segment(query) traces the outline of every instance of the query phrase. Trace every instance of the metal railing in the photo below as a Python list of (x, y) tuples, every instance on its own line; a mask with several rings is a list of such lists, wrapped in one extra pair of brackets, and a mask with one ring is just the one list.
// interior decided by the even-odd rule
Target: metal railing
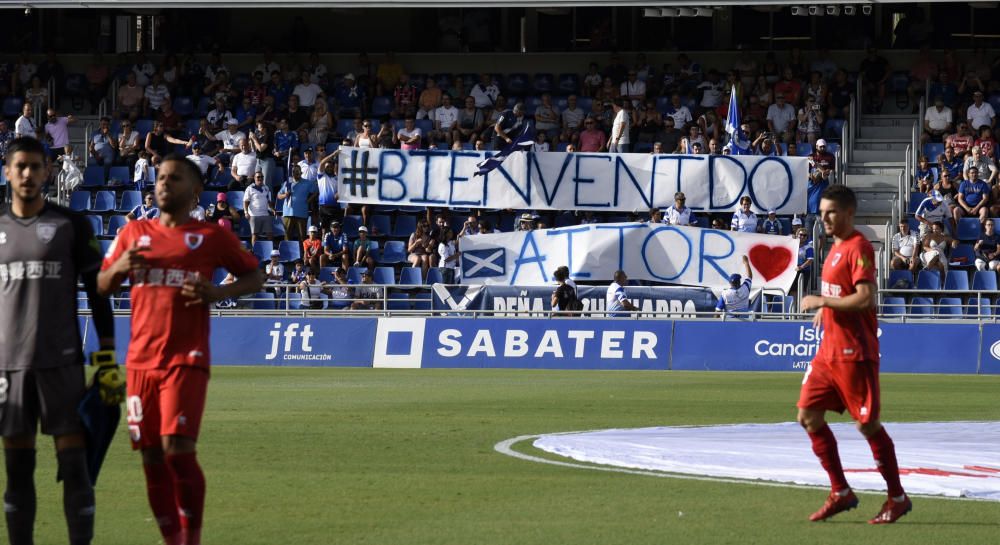
[[(880, 316), (887, 319), (914, 320), (971, 320), (996, 322), (999, 317), (992, 300), (997, 296), (997, 291), (987, 290), (932, 290), (928, 291), (913, 289), (894, 289), (890, 286), (879, 291), (879, 306)], [(905, 301), (899, 304), (905, 309), (905, 314), (884, 314), (884, 306), (895, 306), (895, 303), (885, 304), (885, 297), (902, 297)], [(960, 304), (942, 303), (942, 298), (956, 298), (960, 300)], [(930, 310), (928, 314), (912, 314), (914, 308)], [(916, 303), (912, 300), (916, 297), (924, 297), (929, 300), (925, 303)], [(983, 300), (988, 301), (984, 306)]]

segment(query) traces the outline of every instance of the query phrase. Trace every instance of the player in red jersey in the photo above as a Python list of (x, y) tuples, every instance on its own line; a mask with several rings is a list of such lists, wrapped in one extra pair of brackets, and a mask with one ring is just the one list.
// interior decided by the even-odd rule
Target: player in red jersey
[(835, 185), (825, 190), (822, 195), (819, 210), (826, 234), (835, 237), (822, 269), (822, 294), (806, 296), (802, 301), (802, 311), (817, 310), (813, 323), (816, 328), (823, 326), (824, 332), (818, 351), (803, 379), (798, 406), (798, 421), (809, 433), (813, 449), (830, 478), (832, 490), (822, 508), (810, 516), (810, 520), (819, 521), (856, 507), (859, 501), (848, 484), (841, 465), (836, 440), (825, 420), (825, 411), (848, 411), (869, 443), (878, 469), (887, 483), (889, 497), (878, 514), (868, 522), (874, 524), (893, 523), (912, 509), (912, 504), (901, 486), (894, 444), (880, 422), (879, 363), (876, 311), (876, 283), (874, 273), (874, 252), (872, 246), (854, 227), (856, 196), (847, 186)]
[[(199, 545), (205, 492), (205, 479), (196, 458), (196, 442), (204, 408), (209, 374), (209, 305), (215, 301), (258, 291), (263, 283), (255, 259), (231, 232), (215, 224), (196, 221), (188, 213), (202, 187), (199, 167), (181, 156), (165, 158), (159, 168), (154, 192), (161, 212), (158, 219), (129, 223), (120, 230), (105, 258), (98, 280), (100, 293), (107, 295), (117, 291), (127, 277), (131, 284), (131, 340), (126, 360), (127, 376), (127, 421), (134, 450), (141, 448), (149, 501), (166, 545)], [(235, 283), (217, 287), (209, 281), (217, 267), (224, 267), (239, 278)]]

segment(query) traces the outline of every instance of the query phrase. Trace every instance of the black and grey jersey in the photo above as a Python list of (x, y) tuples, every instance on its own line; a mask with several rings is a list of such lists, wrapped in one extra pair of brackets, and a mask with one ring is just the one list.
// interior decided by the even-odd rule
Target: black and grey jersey
[(80, 274), (97, 270), (101, 264), (100, 247), (87, 220), (68, 209), (47, 203), (37, 216), (26, 218), (17, 217), (8, 209), (0, 212), (0, 330), (0, 370), (55, 368), (82, 362), (82, 350), (77, 315), (77, 282)]

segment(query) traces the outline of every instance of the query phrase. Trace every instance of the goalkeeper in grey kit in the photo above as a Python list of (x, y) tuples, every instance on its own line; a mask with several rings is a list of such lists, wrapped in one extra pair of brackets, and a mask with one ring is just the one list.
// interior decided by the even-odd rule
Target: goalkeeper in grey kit
[(98, 369), (94, 379), (104, 405), (116, 406), (124, 400), (124, 375), (115, 363), (113, 317), (109, 299), (98, 295), (96, 281), (102, 257), (97, 241), (86, 218), (44, 200), (43, 190), (49, 171), (44, 148), (36, 139), (23, 137), (9, 143), (4, 170), (12, 191), (11, 205), (0, 213), (0, 357), (0, 433), (3, 437), (6, 473), (5, 514), (10, 545), (32, 545), (36, 503), (34, 480), (37, 430), (54, 437), (59, 477), (63, 483), (63, 503), (70, 545), (88, 545), (93, 537), (95, 502), (92, 481), (88, 468), (86, 435), (78, 409), (87, 389), (77, 314), (77, 281), (83, 282), (101, 349), (90, 356)]

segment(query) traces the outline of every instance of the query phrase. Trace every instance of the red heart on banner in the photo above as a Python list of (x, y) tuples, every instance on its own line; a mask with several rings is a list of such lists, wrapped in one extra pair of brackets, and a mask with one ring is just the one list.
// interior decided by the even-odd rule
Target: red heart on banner
[(765, 283), (783, 274), (789, 266), (792, 261), (792, 252), (786, 248), (782, 247), (772, 247), (761, 244), (751, 247), (749, 254), (749, 259), (753, 267), (764, 277)]

